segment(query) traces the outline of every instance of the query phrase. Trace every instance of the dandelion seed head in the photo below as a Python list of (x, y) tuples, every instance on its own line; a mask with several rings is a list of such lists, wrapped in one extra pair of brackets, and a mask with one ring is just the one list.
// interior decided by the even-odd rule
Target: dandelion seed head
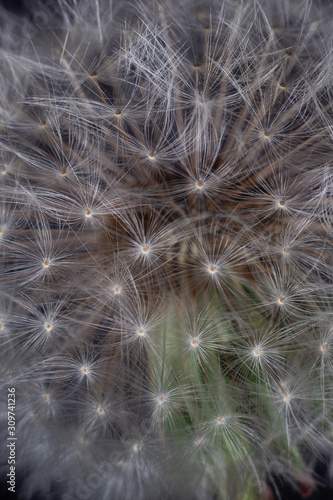
[[(19, 456), (23, 469), (30, 472), (27, 490), (32, 498), (42, 481), (46, 492), (55, 483), (72, 498), (93, 464), (106, 463), (127, 469), (104, 475), (98, 488), (111, 498), (118, 498), (120, 490), (130, 498), (191, 498), (208, 488), (218, 499), (241, 497), (243, 486), (258, 494), (256, 486), (288, 463), (288, 478), (303, 460), (303, 448), (311, 449), (318, 458), (330, 436), (329, 417), (332, 382), (331, 335), (328, 331), (332, 294), (332, 174), (332, 40), (326, 3), (303, 0), (280, 2), (277, 8), (273, 0), (240, 2), (181, 2), (85, 0), (81, 2), (60, 0), (46, 7), (46, 23), (30, 22), (41, 14), (33, 1), (25, 23), (0, 7), (1, 125), (1, 271), (1, 323), (1, 385), (14, 380), (27, 417), (36, 393), (39, 405), (34, 421), (22, 421), (27, 430)], [(198, 446), (211, 434), (215, 445), (192, 456), (193, 443)], [(32, 446), (42, 411), (49, 423)], [(180, 444), (181, 467), (174, 467), (174, 452)], [(67, 458), (61, 467), (54, 467), (60, 451)], [(74, 432), (74, 452), (67, 436)], [(242, 484), (233, 479), (244, 472)], [(42, 461), (45, 467), (29, 467)]]

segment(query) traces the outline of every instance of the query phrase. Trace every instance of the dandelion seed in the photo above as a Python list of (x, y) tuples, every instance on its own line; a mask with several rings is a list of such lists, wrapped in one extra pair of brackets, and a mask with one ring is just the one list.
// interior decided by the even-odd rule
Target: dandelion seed
[(103, 407), (99, 406), (97, 409), (97, 413), (100, 415), (104, 415), (105, 413), (105, 411)]
[(194, 444), (197, 446), (199, 446), (203, 443), (204, 439), (205, 438), (199, 437), (201, 438), (197, 438), (194, 440)]
[(254, 356), (259, 357), (261, 355), (262, 351), (260, 348), (255, 348), (253, 351)]
[(290, 403), (292, 399), (292, 396), (288, 394), (289, 395), (287, 395), (283, 397), (283, 401), (286, 403)]
[(8, 169), (7, 168), (4, 164), (1, 169), (1, 173), (2, 175), (6, 175)]
[(88, 219), (89, 218), (91, 217), (93, 213), (92, 210), (88, 209), (85, 211), (85, 215)]
[(121, 292), (121, 287), (119, 286), (115, 286), (113, 289), (113, 291), (115, 295), (119, 295)]
[(225, 418), (223, 417), (218, 417), (216, 421), (218, 425), (222, 425), (225, 424)]
[(54, 326), (50, 323), (46, 323), (45, 325), (45, 329), (48, 331), (51, 331), (53, 327)]
[(133, 451), (137, 453), (138, 452), (142, 449), (142, 447), (139, 443), (135, 443), (132, 447)]
[(209, 273), (211, 274), (215, 274), (217, 271), (217, 267), (214, 265), (210, 265), (208, 268)]
[(81, 369), (81, 371), (84, 376), (88, 376), (90, 372), (89, 367), (85, 366), (82, 366)]
[(195, 348), (198, 347), (199, 343), (198, 339), (197, 338), (193, 338), (192, 340), (191, 338), (191, 346)]
[(137, 330), (137, 336), (138, 334), (141, 338), (142, 337), (146, 335), (145, 329), (144, 331), (144, 327), (143, 329), (142, 327)]
[(43, 261), (43, 265), (46, 269), (47, 268), (49, 267), (51, 263), (50, 260), (46, 259)]

